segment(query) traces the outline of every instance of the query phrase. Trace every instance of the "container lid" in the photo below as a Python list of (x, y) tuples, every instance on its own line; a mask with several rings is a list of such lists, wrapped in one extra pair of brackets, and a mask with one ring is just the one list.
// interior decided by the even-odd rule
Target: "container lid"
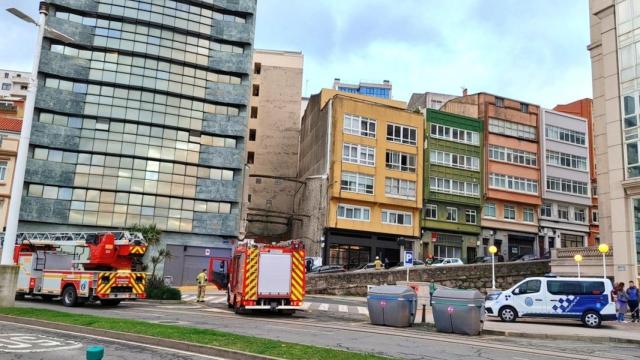
[(445, 299), (443, 298), (452, 299), (459, 299), (480, 300), (484, 300), (485, 296), (477, 290), (469, 289), (470, 290), (458, 289), (437, 289), (433, 295), (434, 299), (438, 298)]
[(385, 285), (381, 286), (375, 286), (370, 289), (367, 295), (387, 295), (400, 296), (409, 295), (416, 296), (415, 291), (411, 288), (407, 286), (393, 285)]

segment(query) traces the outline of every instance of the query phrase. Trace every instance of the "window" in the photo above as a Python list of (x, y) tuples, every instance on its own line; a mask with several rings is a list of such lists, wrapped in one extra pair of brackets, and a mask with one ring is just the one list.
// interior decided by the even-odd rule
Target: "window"
[(509, 205), (505, 205), (504, 208), (504, 219), (509, 220), (515, 220), (516, 216), (515, 214), (515, 210), (514, 206)]
[(465, 222), (469, 224), (476, 224), (477, 222), (477, 214), (476, 210), (465, 210)]
[(552, 205), (547, 203), (543, 203), (540, 209), (540, 216), (543, 217), (552, 217)]
[(253, 84), (252, 89), (252, 95), (255, 96), (259, 96), (260, 90), (260, 85), (256, 84)]
[(385, 195), (392, 197), (397, 197), (409, 199), (416, 199), (416, 182), (402, 179), (392, 178), (387, 177), (385, 180)]
[(584, 237), (580, 235), (578, 235), (562, 233), (560, 237), (561, 237), (561, 247), (564, 248), (572, 248), (583, 247), (584, 245)]
[(416, 169), (416, 155), (387, 150), (386, 153), (386, 168), (393, 170), (415, 173)]
[(537, 166), (537, 154), (532, 152), (531, 152), (494, 145), (489, 145), (489, 158), (492, 160), (534, 167)]
[(399, 225), (406, 226), (412, 226), (412, 214), (410, 213), (395, 211), (382, 209), (382, 223), (387, 224)]
[(254, 66), (254, 74), (259, 75), (261, 74), (261, 63), (255, 63)]
[(569, 220), (569, 212), (568, 208), (563, 206), (559, 206), (558, 209), (558, 218), (564, 220)]
[(425, 207), (425, 218), (428, 219), (436, 219), (438, 218), (437, 213), (437, 205), (431, 204), (427, 204)]
[(495, 106), (498, 107), (504, 107), (504, 99), (500, 97), (495, 97)]
[(528, 280), (518, 286), (517, 289), (518, 290), (517, 295), (530, 294), (532, 294), (540, 292), (541, 286), (541, 280)]
[(574, 212), (574, 218), (576, 222), (579, 222), (584, 223), (586, 219), (585, 210), (586, 209), (575, 209)]
[(9, 78), (9, 73), (5, 72), (4, 74), (4, 78), (6, 79)]
[(524, 103), (521, 103), (520, 106), (520, 111), (524, 113), (528, 113), (529, 111), (529, 105)]
[(363, 221), (370, 221), (370, 208), (343, 204), (339, 204), (337, 210), (337, 214), (338, 218)]
[(537, 140), (537, 135), (536, 128), (531, 126), (509, 121), (493, 118), (489, 118), (489, 132), (518, 138), (528, 140)]
[(591, 215), (591, 219), (593, 223), (598, 223), (598, 210), (592, 210)]
[(249, 153), (248, 151), (247, 162), (249, 164), (254, 164), (255, 153), (250, 151)]
[[(640, 148), (640, 127), (638, 127), (638, 114), (640, 111), (640, 107), (637, 103), (638, 94), (629, 94), (624, 96), (623, 104), (624, 124), (624, 133), (626, 148), (626, 170), (629, 178), (634, 178), (640, 176), (640, 156), (639, 152)], [(633, 72), (634, 67), (631, 68)]]
[(371, 137), (375, 138), (376, 134), (376, 121), (373, 119), (371, 119), (354, 115), (345, 114), (344, 117), (343, 132), (346, 134), (350, 134), (354, 135), (367, 137)]
[(431, 124), (430, 129), (430, 133), (431, 137), (456, 142), (469, 144), (474, 145), (479, 145), (479, 133), (477, 132), (465, 130), (437, 124)]
[(547, 177), (547, 190), (549, 191), (565, 193), (586, 196), (589, 194), (588, 189), (588, 183), (579, 181), (558, 178), (552, 177)]
[(417, 145), (417, 130), (416, 128), (399, 125), (393, 124), (387, 124), (387, 136), (386, 138), (388, 141), (411, 145)]
[(344, 143), (343, 146), (343, 161), (345, 162), (365, 165), (370, 166), (375, 166), (375, 148), (357, 144), (352, 144)]
[(534, 209), (530, 208), (524, 208), (523, 211), (523, 221), (526, 222), (533, 223), (534, 221)]
[(533, 194), (538, 194), (538, 182), (534, 180), (506, 175), (491, 173), (490, 176), (489, 187), (504, 189), (512, 191)]
[(495, 218), (496, 216), (496, 204), (494, 203), (485, 203), (484, 206), (484, 216), (486, 217), (490, 217)]
[(373, 176), (356, 173), (348, 172), (343, 172), (341, 180), (341, 190), (344, 191), (354, 192), (372, 195), (374, 190), (374, 178)]
[(547, 280), (547, 286), (548, 292), (553, 295), (572, 295), (576, 296), (581, 295), (600, 295), (604, 294), (605, 290), (604, 282), (600, 281), (573, 281), (551, 280)]
[(256, 141), (256, 129), (250, 129), (249, 134), (249, 141)]
[(251, 118), (256, 119), (258, 116), (258, 108), (254, 106), (252, 106), (250, 112), (251, 110), (250, 116)]
[(465, 155), (461, 155), (437, 150), (430, 150), (430, 162), (434, 164), (446, 166), (454, 168), (458, 168), (476, 171), (479, 171), (479, 158)]
[(3, 83), (2, 86), (2, 90), (11, 90), (11, 86), (13, 86), (9, 83)]
[(553, 151), (547, 150), (546, 155), (547, 163), (551, 165), (586, 171), (587, 169), (587, 159), (586, 157)]
[(446, 220), (450, 222), (457, 222), (458, 220), (458, 209), (453, 207), (447, 207), (447, 216)]
[(7, 171), (8, 163), (7, 161), (0, 161), (0, 181), (5, 181), (6, 179), (6, 175)]
[(586, 137), (584, 132), (580, 132), (576, 131), (553, 126), (547, 125), (545, 129), (546, 138), (549, 139), (584, 146), (586, 143)]
[(458, 195), (473, 197), (480, 197), (479, 183), (466, 182), (459, 180), (448, 179), (446, 178), (430, 177), (430, 191), (434, 192), (447, 193)]

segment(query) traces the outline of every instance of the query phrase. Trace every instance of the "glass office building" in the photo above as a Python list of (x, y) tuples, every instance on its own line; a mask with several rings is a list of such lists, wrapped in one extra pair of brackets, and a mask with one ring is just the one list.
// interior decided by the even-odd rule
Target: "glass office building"
[(65, 44), (45, 36), (38, 75), (38, 92), (21, 211), (20, 230), (46, 231), (128, 227), (134, 224), (155, 224), (164, 231), (165, 242), (187, 249), (191, 245), (206, 248), (207, 255), (228, 247), (229, 241), (239, 236), (245, 157), (245, 136), (255, 21), (256, 0), (50, 0), (49, 26), (72, 37), (75, 41)]

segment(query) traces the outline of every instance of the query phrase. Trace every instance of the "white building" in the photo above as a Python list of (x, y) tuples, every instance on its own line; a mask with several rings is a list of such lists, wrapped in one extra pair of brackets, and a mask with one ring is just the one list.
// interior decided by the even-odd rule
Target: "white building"
[(6, 98), (13, 97), (26, 98), (27, 93), (30, 74), (29, 72), (22, 72), (10, 70), (4, 70), (0, 69), (0, 98)]

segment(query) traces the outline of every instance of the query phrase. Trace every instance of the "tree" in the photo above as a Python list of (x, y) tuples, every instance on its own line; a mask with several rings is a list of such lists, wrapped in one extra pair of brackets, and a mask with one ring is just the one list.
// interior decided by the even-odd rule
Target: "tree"
[(172, 258), (173, 256), (169, 250), (165, 248), (162, 249), (159, 249), (156, 255), (151, 256), (150, 260), (152, 267), (152, 278), (156, 278), (156, 274), (155, 276), (157, 265), (164, 261)]
[(165, 248), (160, 248), (161, 244), (160, 238), (161, 236), (161, 231), (156, 224), (143, 225), (139, 224), (135, 224), (129, 228), (129, 232), (136, 232), (141, 233), (144, 239), (146, 240), (148, 248), (153, 248), (154, 251), (148, 251), (145, 255), (145, 262), (151, 263), (152, 267), (152, 278), (156, 278), (156, 269), (159, 264), (173, 257), (170, 251)]

